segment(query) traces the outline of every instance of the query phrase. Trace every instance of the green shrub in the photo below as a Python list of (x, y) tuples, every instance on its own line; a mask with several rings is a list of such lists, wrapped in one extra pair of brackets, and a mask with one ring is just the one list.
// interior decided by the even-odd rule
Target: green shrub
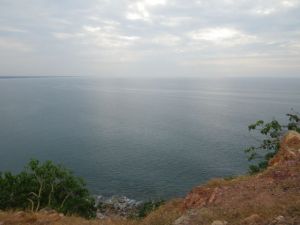
[(32, 211), (38, 211), (43, 208), (50, 208), (66, 214), (76, 214), (88, 218), (94, 217), (95, 215), (94, 200), (85, 186), (83, 180), (73, 175), (70, 171), (59, 165), (56, 165), (49, 161), (41, 163), (37, 160), (31, 160), (21, 173), (14, 175), (12, 173), (8, 172), (0, 174), (0, 209), (4, 210), (9, 209), (29, 209)]
[(280, 147), (280, 139), (284, 133), (289, 130), (293, 130), (300, 133), (300, 115), (292, 110), (292, 113), (286, 114), (288, 121), (287, 125), (281, 125), (277, 120), (273, 120), (267, 123), (261, 120), (259, 120), (255, 123), (248, 126), (249, 131), (256, 131), (264, 137), (260, 142), (259, 146), (252, 146), (244, 150), (249, 155), (248, 160), (257, 162), (254, 164), (249, 166), (249, 170), (250, 174), (254, 174), (259, 172), (267, 168), (269, 160), (277, 153)]

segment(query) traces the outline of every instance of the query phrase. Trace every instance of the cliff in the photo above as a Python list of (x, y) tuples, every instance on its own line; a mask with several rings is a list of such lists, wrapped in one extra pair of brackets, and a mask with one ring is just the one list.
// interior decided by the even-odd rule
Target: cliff
[(254, 225), (293, 224), (300, 224), (300, 134), (296, 132), (288, 132), (282, 140), (280, 149), (276, 156), (271, 160), (267, 170), (255, 176), (249, 176), (239, 177), (230, 181), (222, 180), (212, 180), (205, 185), (194, 188), (183, 201), (184, 215), (175, 222), (176, 225), (210, 224), (214, 218), (219, 221), (214, 224), (237, 224)]
[(261, 173), (254, 176), (243, 176), (232, 179), (215, 179), (208, 182), (207, 184), (196, 187), (183, 199), (172, 200), (155, 211), (142, 220), (133, 220), (120, 218), (100, 220), (92, 220), (88, 221), (77, 217), (68, 217), (52, 211), (46, 211), (37, 213), (15, 212), (0, 212), (0, 225), (26, 224), (43, 225), (50, 224), (59, 225), (66, 224), (75, 225), (84, 224), (107, 225), (216, 225), (300, 225), (300, 134), (295, 132), (288, 132), (282, 140), (280, 149), (278, 153), (270, 162), (268, 169)]

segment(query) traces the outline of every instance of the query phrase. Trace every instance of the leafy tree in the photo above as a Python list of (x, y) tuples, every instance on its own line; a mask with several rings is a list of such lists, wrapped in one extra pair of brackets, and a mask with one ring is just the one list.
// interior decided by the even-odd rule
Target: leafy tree
[(259, 120), (255, 123), (248, 126), (249, 131), (257, 131), (263, 138), (258, 146), (252, 146), (244, 150), (249, 155), (248, 160), (258, 162), (249, 166), (249, 172), (252, 174), (259, 172), (267, 168), (269, 160), (277, 153), (280, 147), (280, 140), (282, 136), (286, 131), (291, 130), (296, 131), (300, 133), (300, 117), (299, 113), (295, 112), (292, 109), (291, 113), (285, 115), (288, 117), (288, 121), (287, 125), (281, 125), (278, 121), (274, 119), (270, 122), (266, 123), (262, 120)]
[(28, 164), (22, 172), (16, 175), (14, 175), (8, 172), (0, 174), (0, 209), (29, 209), (32, 211), (38, 211), (43, 208), (51, 208), (66, 214), (75, 214), (89, 218), (94, 217), (95, 215), (94, 200), (87, 189), (85, 187), (83, 180), (73, 175), (70, 171), (59, 165), (55, 165), (50, 160), (43, 163), (33, 159)]

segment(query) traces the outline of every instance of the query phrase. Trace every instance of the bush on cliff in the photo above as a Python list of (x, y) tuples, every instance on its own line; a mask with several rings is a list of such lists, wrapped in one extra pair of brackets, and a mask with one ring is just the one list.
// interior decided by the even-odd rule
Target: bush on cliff
[(300, 133), (300, 117), (299, 113), (295, 112), (292, 109), (292, 112), (285, 115), (288, 117), (288, 121), (286, 125), (281, 125), (278, 121), (274, 119), (270, 122), (266, 123), (262, 120), (259, 120), (253, 124), (248, 126), (249, 131), (257, 131), (264, 138), (260, 140), (260, 144), (256, 146), (252, 146), (244, 150), (249, 155), (248, 160), (257, 162), (254, 164), (249, 166), (249, 172), (252, 174), (259, 172), (267, 168), (270, 159), (274, 157), (274, 155), (278, 152), (280, 145), (280, 139), (284, 133), (285, 133), (289, 130), (293, 130)]
[(31, 160), (21, 173), (14, 175), (10, 172), (0, 173), (0, 209), (4, 210), (11, 209), (29, 209), (32, 211), (38, 211), (44, 208), (50, 208), (66, 214), (76, 214), (88, 218), (94, 217), (95, 215), (94, 200), (85, 187), (84, 181), (75, 176), (68, 170), (61, 166), (53, 164), (51, 161), (47, 161), (41, 164), (38, 160)]

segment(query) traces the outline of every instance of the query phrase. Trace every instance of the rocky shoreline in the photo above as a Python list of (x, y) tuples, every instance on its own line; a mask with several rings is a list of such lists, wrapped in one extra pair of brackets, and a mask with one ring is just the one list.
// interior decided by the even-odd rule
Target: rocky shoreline
[(109, 197), (107, 197), (100, 195), (95, 196), (95, 206), (97, 210), (96, 214), (96, 218), (99, 219), (115, 218), (120, 219), (125, 219), (132, 218), (130, 219), (142, 218), (146, 217), (150, 213), (155, 210), (162, 205), (165, 204), (165, 200), (157, 200), (139, 201), (129, 198), (125, 196), (120, 196), (116, 195)]
[(125, 218), (134, 217), (138, 217), (138, 214), (140, 210), (143, 206), (145, 202), (143, 201), (138, 201), (131, 199), (130, 199), (125, 196), (120, 196), (116, 195), (109, 197), (101, 196), (103, 195), (99, 195), (95, 197), (95, 207), (97, 208), (97, 212), (96, 217), (99, 219), (104, 219), (114, 217), (121, 217)]

